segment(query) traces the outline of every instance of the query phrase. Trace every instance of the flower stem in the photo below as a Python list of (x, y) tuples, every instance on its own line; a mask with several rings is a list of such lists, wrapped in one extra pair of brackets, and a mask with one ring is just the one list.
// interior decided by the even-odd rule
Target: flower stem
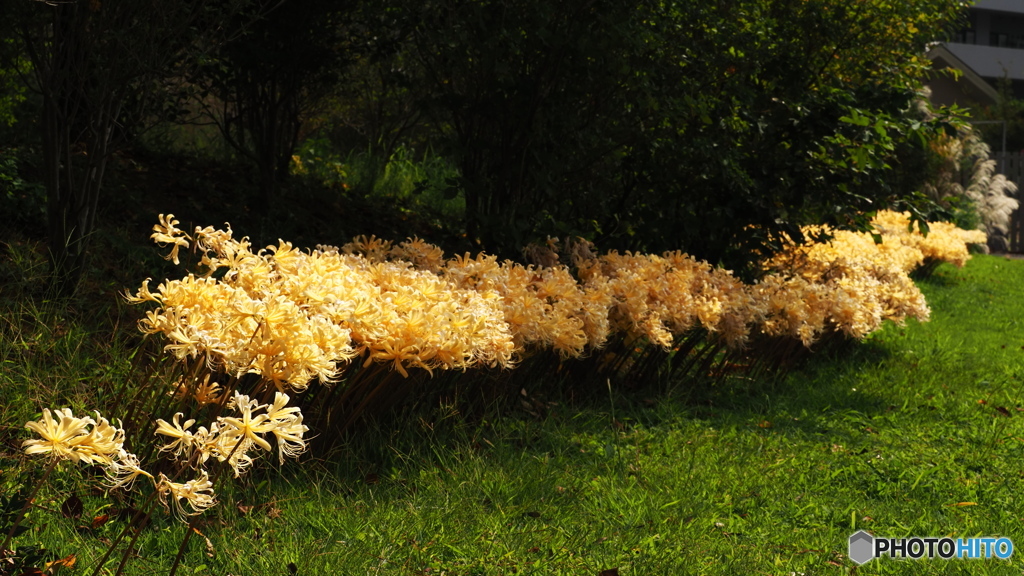
[[(91, 576), (98, 576), (107, 560), (125, 536), (135, 523), (141, 523), (147, 514), (146, 510), (150, 507), (158, 494), (155, 490), (132, 516), (125, 527), (117, 537), (110, 545), (107, 550), (98, 562), (94, 571)], [(134, 544), (135, 539), (141, 531), (141, 526), (136, 529), (136, 535), (132, 541)], [(122, 560), (122, 567), (124, 563)]]
[(168, 574), (168, 576), (175, 576), (178, 567), (182, 559), (192, 534), (195, 530), (194, 526), (195, 518), (192, 518), (187, 525), (186, 533), (180, 545), (176, 556)]
[[(199, 517), (193, 517), (188, 521), (186, 532), (169, 572), (167, 576), (175, 576), (177, 568), (179, 566), (191, 537), (196, 530), (194, 524)], [(221, 474), (226, 467), (222, 465), (215, 470), (211, 483), (215, 485)], [(243, 443), (243, 439), (239, 439), (232, 450), (225, 459), (230, 461), (230, 459)]]

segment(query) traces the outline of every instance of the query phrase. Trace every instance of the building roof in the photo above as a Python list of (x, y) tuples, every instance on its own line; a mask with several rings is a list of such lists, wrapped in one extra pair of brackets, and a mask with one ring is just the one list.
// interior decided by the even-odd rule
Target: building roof
[[(999, 100), (999, 94), (970, 63), (961, 58), (953, 48), (973, 48), (977, 46), (957, 44), (936, 44), (929, 51), (927, 55), (937, 71), (952, 67), (962, 72), (959, 78), (936, 74), (929, 83), (933, 93), (933, 101), (939, 104), (965, 103), (965, 99), (985, 105), (993, 105)], [(997, 78), (1004, 76), (1000, 73), (993, 76)], [(1019, 56), (1021, 64), (1024, 64), (1024, 59)], [(1024, 50), (1019, 51), (1024, 57)]]
[(1019, 0), (978, 0), (971, 8), (978, 9), (1007, 12), (1019, 14), (1024, 14), (1024, 3)]
[(1024, 50), (1020, 49), (971, 44), (946, 43), (942, 45), (962, 63), (978, 75), (984, 78), (1002, 78), (1006, 77), (1012, 80), (1024, 80)]

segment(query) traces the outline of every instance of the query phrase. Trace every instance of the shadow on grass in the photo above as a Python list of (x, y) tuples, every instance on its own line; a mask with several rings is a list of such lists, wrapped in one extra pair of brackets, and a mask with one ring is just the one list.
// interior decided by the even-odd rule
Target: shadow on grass
[[(840, 378), (823, 377), (839, 364), (852, 374), (891, 358), (891, 346), (870, 341), (835, 346), (811, 356), (798, 372), (754, 381), (739, 378), (627, 387), (596, 383), (586, 391), (551, 378), (544, 382), (529, 383), (513, 380), (504, 383), (505, 394), (490, 398), (483, 410), (471, 389), (457, 399), (439, 392), (426, 402), (397, 409), (372, 422), (368, 420), (311, 457), (317, 466), (349, 491), (354, 486), (373, 484), (387, 471), (401, 468), (414, 478), (420, 470), (433, 470), (451, 456), (493, 458), (507, 463), (512, 455), (542, 457), (546, 454), (579, 454), (581, 437), (607, 437), (633, 429), (666, 430), (684, 425), (726, 429), (756, 429), (759, 423), (786, 417), (786, 423), (773, 423), (762, 432), (789, 435), (804, 439), (827, 434), (837, 443), (852, 442), (853, 428), (834, 428), (828, 424), (829, 414), (844, 414), (865, 420), (891, 409), (891, 403), (884, 397), (851, 390)], [(802, 414), (813, 415), (805, 418), (791, 416)]]

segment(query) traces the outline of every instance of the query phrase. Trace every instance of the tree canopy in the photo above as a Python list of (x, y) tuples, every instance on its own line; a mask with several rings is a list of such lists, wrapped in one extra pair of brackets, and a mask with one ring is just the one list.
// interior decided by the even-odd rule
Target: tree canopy
[[(145, 26), (118, 0), (73, 0), (52, 6), (32, 0), (0, 0), (12, 8), (0, 45), (19, 62), (31, 61), (41, 95), (52, 244), (84, 247), (104, 165), (113, 137), (147, 116), (143, 95), (190, 86), (194, 108), (212, 110), (226, 140), (258, 167), (264, 205), (288, 177), (288, 162), (304, 129), (340, 118), (367, 140), (361, 146), (386, 156), (399, 147), (435, 149), (459, 170), (447, 184), (449, 195), (465, 197), (465, 231), (481, 247), (506, 255), (549, 235), (579, 235), (615, 249), (681, 249), (710, 262), (753, 273), (747, 264), (778, 247), (781, 238), (800, 238), (799, 226), (818, 222), (857, 227), (874, 210), (890, 207), (927, 211), (914, 158), (930, 136), (949, 129), (954, 117), (941, 111), (926, 116), (916, 112), (929, 42), (944, 38), (963, 16), (962, 0), (433, 0), (229, 2), (182, 1)], [(11, 83), (10, 64), (0, 68), (0, 86)], [(55, 260), (55, 268), (73, 276), (75, 269)]]
[(942, 36), (964, 7), (961, 1), (744, 0), (739, 2), (566, 0), (559, 2), (440, 1), (399, 3), (390, 10), (407, 18), (408, 39), (402, 48), (410, 53), (421, 73), (412, 88), (437, 120), (438, 132), (461, 169), (470, 231), (497, 248), (513, 248), (547, 234), (580, 234), (613, 246), (653, 250), (682, 248), (712, 261), (741, 267), (753, 251), (769, 250), (780, 234), (799, 235), (798, 225), (822, 221), (846, 226), (864, 212), (906, 201), (913, 189), (892, 187), (901, 149), (944, 127), (945, 116), (927, 124), (911, 112), (926, 66), (924, 44)]

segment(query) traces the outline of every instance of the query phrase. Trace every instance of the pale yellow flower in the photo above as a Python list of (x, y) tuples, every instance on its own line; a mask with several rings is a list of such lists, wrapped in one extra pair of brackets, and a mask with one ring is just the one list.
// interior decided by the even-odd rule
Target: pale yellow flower
[(273, 430), (273, 423), (268, 422), (269, 418), (266, 413), (253, 416), (253, 411), (265, 407), (254, 400), (236, 391), (234, 397), (229, 401), (227, 406), (239, 412), (241, 417), (221, 417), (217, 420), (223, 425), (220, 434), (225, 440), (225, 445), (236, 443), (242, 440), (246, 440), (267, 451), (271, 451), (271, 445), (260, 435)]
[(43, 408), (41, 420), (26, 423), (25, 427), (38, 434), (42, 438), (25, 440), (22, 444), (26, 454), (50, 454), (51, 458), (58, 460), (84, 461), (88, 463), (94, 462), (101, 455), (103, 447), (92, 445), (95, 439), (88, 428), (95, 425), (95, 421), (88, 416), (79, 418), (74, 416), (71, 409), (58, 409), (54, 411), (58, 419), (52, 416), (49, 409)]
[(121, 488), (130, 489), (134, 483), (140, 476), (144, 476), (153, 479), (152, 475), (141, 468), (137, 456), (122, 449), (118, 454), (106, 468), (107, 488), (112, 489)]
[(204, 377), (202, 382), (197, 384), (194, 391), (182, 380), (175, 389), (168, 394), (180, 402), (191, 396), (201, 407), (210, 404), (218, 403), (222, 400), (220, 384), (214, 382), (210, 382), (211, 374), (207, 373)]
[(121, 452), (124, 441), (124, 432), (121, 428), (113, 426), (97, 412), (93, 427), (88, 435), (79, 437), (71, 441), (72, 449), (78, 454), (81, 461), (96, 464), (109, 464)]
[(302, 415), (298, 407), (287, 407), (288, 394), (276, 393), (274, 403), (267, 410), (268, 421), (273, 425), (272, 432), (277, 440), (280, 464), (283, 465), (285, 457), (296, 457), (307, 449), (304, 436), (309, 428), (302, 424)]
[[(164, 474), (160, 473), (157, 485), (157, 491), (164, 506), (183, 522), (187, 516), (200, 514), (216, 503), (212, 482), (209, 479), (206, 471), (202, 471), (200, 477), (182, 484), (170, 481)], [(186, 511), (184, 503), (187, 503), (191, 511)]]
[(179, 423), (184, 413), (178, 412), (172, 418), (172, 423), (169, 423), (162, 419), (157, 419), (157, 428), (155, 433), (173, 438), (173, 441), (161, 447), (160, 451), (173, 453), (176, 458), (190, 458), (197, 444), (195, 436), (187, 429), (195, 423), (195, 419), (189, 419), (183, 424)]
[(179, 263), (178, 252), (180, 248), (189, 248), (189, 243), (181, 230), (176, 227), (179, 222), (170, 214), (166, 215), (160, 214), (159, 217), (160, 223), (153, 227), (154, 233), (150, 236), (158, 245), (172, 244), (172, 251), (165, 259), (172, 260), (177, 266)]

